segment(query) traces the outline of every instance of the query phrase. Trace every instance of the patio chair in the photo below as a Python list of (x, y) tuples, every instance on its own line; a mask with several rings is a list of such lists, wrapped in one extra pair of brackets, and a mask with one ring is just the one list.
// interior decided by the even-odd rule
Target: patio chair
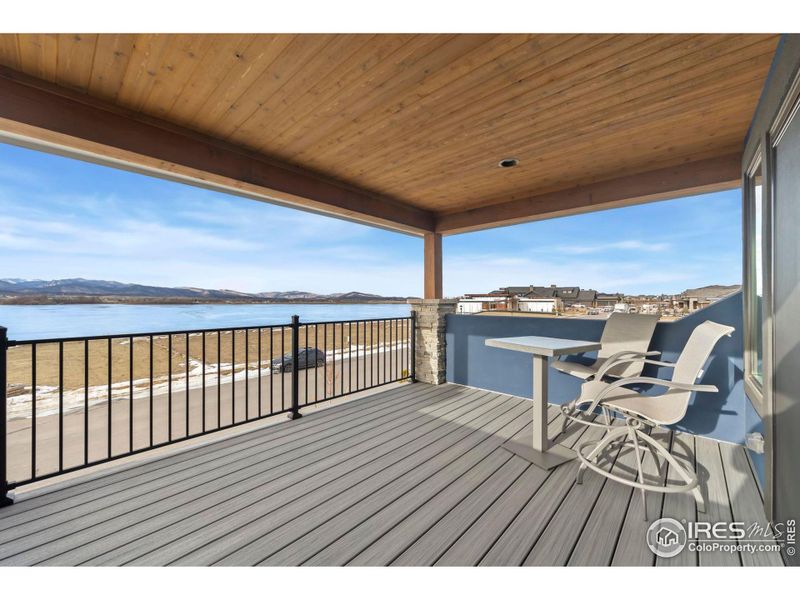
[[(651, 315), (612, 313), (606, 321), (600, 341), (602, 345), (594, 362), (589, 365), (563, 360), (556, 360), (551, 363), (554, 368), (562, 372), (587, 381), (614, 378), (634, 377), (640, 375), (645, 364), (651, 361), (649, 357), (660, 356), (660, 351), (647, 351), (659, 317), (658, 315)], [(561, 408), (565, 415), (574, 420), (576, 413), (570, 404)], [(566, 430), (569, 420), (565, 418), (562, 422), (562, 434)], [(611, 422), (609, 415), (603, 410), (607, 422)]]
[(562, 372), (584, 380), (601, 379), (605, 377), (630, 377), (640, 375), (644, 364), (640, 359), (651, 356), (658, 356), (660, 352), (647, 352), (659, 315), (612, 313), (606, 321), (600, 341), (602, 345), (594, 362), (589, 365), (563, 360), (553, 361), (551, 366)]
[[(645, 361), (671, 366), (674, 372), (671, 380), (637, 376), (623, 378), (611, 383), (604, 382), (599, 379), (584, 384), (580, 396), (572, 403), (586, 418), (599, 407), (617, 414), (625, 419), (625, 424), (618, 426), (606, 422), (608, 433), (602, 440), (585, 442), (578, 447), (577, 452), (580, 463), (576, 482), (581, 483), (585, 469), (589, 468), (605, 477), (639, 489), (641, 493), (647, 520), (645, 496), (646, 491), (666, 493), (692, 492), (697, 502), (698, 512), (705, 512), (705, 503), (700, 489), (697, 475), (689, 468), (680, 464), (672, 454), (646, 431), (656, 426), (675, 425), (685, 417), (692, 392), (718, 392), (717, 386), (697, 384), (705, 364), (719, 340), (724, 336), (730, 336), (735, 328), (706, 320), (692, 332), (675, 364), (658, 361)], [(606, 448), (616, 441), (632, 446), (636, 455), (637, 479), (633, 481), (602, 468), (597, 459)], [(661, 468), (660, 457), (667, 461), (684, 484), (653, 485), (645, 482), (640, 451), (643, 446), (650, 451), (659, 473)], [(652, 385), (665, 388), (665, 392), (659, 395), (648, 396), (627, 388), (631, 385)], [(573, 420), (585, 420), (569, 417)]]

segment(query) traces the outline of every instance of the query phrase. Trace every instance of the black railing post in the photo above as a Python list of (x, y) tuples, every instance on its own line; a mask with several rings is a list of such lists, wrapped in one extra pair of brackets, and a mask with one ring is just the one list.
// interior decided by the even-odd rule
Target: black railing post
[(299, 411), (299, 315), (293, 315), (291, 322), (292, 340), (291, 386), (291, 411), (288, 416), (289, 419), (296, 419), (302, 416)]
[(410, 314), (410, 329), (411, 327), (410, 335), (410, 380), (412, 383), (416, 382), (416, 317), (417, 319), (416, 311), (412, 310)]
[(7, 355), (8, 347), (7, 328), (0, 326), (0, 507), (13, 504), (13, 500), (7, 496), (9, 489), (7, 475), (7, 365)]

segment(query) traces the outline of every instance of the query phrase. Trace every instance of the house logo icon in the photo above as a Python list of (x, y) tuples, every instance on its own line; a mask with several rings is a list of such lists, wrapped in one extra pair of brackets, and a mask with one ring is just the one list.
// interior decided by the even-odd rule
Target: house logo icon
[(646, 540), (649, 548), (656, 555), (663, 558), (669, 558), (675, 556), (681, 552), (685, 546), (687, 541), (687, 534), (683, 524), (676, 520), (671, 518), (662, 518), (653, 522), (648, 529), (646, 535)]
[(678, 543), (678, 534), (674, 531), (665, 527), (663, 527), (656, 532), (656, 540), (660, 546), (671, 546)]

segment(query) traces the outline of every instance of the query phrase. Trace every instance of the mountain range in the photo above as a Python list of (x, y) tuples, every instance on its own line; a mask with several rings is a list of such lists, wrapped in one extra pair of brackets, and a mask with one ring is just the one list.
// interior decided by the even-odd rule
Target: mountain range
[(248, 293), (225, 289), (208, 289), (189, 287), (165, 287), (78, 278), (51, 280), (0, 279), (0, 300), (5, 303), (45, 303), (74, 302), (82, 300), (110, 302), (130, 301), (151, 302), (166, 300), (172, 302), (225, 302), (248, 303), (271, 302), (396, 302), (407, 301), (406, 297), (387, 297), (355, 291), (342, 293), (324, 294), (301, 291), (272, 291), (257, 293)]

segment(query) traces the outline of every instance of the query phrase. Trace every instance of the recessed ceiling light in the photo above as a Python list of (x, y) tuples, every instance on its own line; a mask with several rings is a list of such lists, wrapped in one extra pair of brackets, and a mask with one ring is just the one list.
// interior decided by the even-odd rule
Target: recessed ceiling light
[(504, 168), (509, 168), (517, 166), (519, 162), (517, 158), (506, 158), (501, 160), (498, 164), (499, 167)]

